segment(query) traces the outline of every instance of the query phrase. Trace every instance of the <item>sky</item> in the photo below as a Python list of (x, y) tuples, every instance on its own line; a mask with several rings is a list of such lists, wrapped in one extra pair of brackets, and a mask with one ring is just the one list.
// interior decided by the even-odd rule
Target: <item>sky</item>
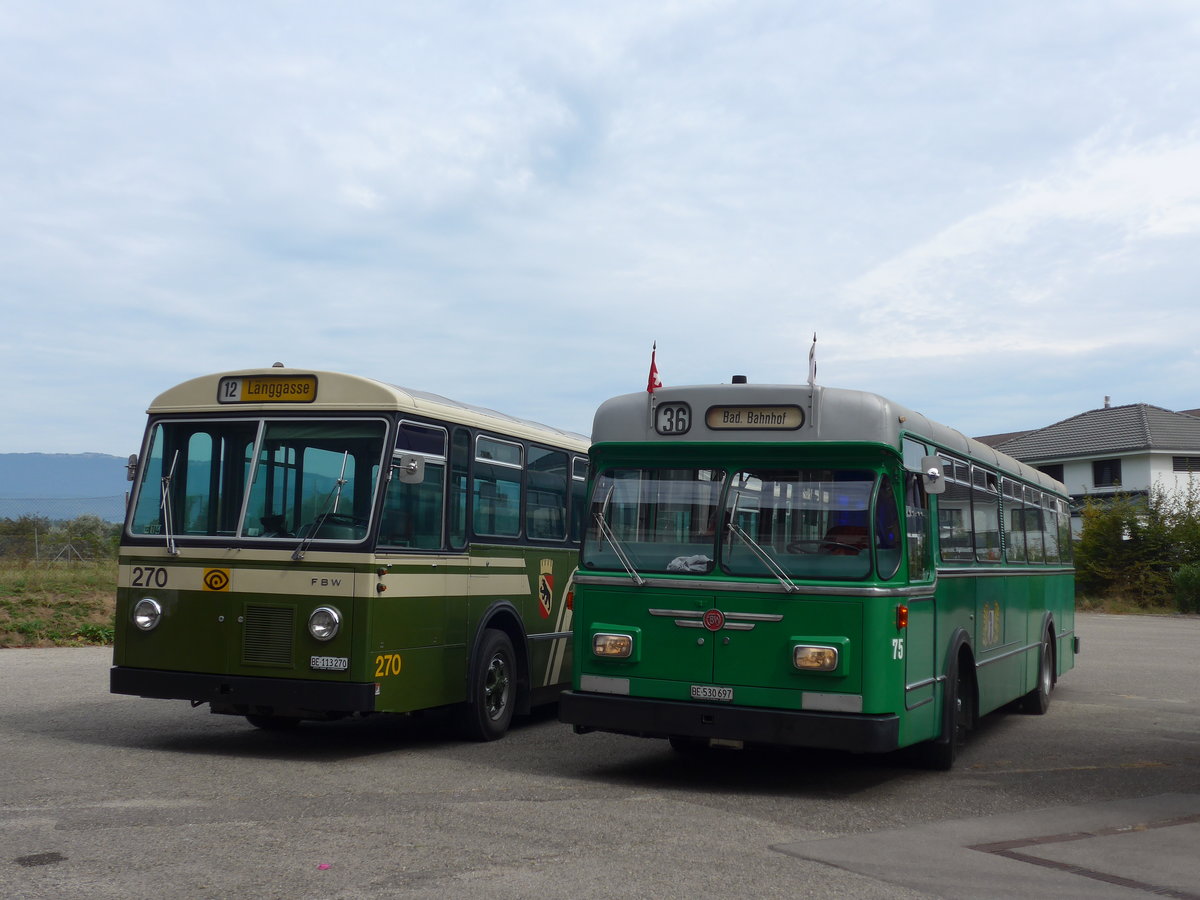
[(1176, 410), (1200, 408), (1200, 5), (1191, 0), (767, 2), (761, 0), (428, 2), (196, 2), (3, 0), (0, 12), (0, 452), (135, 453), (152, 397), (195, 375), (274, 364), (361, 374), (586, 434), (603, 399), (645, 388), (652, 344), (663, 383), (804, 383), (814, 333), (820, 384), (873, 391), (974, 436), (1042, 427), (1104, 404), (1148, 403)]

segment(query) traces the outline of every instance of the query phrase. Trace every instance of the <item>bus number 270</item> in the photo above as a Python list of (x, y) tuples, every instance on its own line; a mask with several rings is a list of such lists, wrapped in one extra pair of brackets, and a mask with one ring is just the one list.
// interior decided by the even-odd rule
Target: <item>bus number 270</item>
[(396, 675), (400, 674), (402, 666), (402, 659), (401, 654), (391, 653), (377, 655), (375, 658), (375, 677), (380, 678), (391, 675)]
[(166, 588), (168, 581), (168, 571), (165, 567), (153, 566), (134, 566), (131, 571), (131, 587), (149, 587)]

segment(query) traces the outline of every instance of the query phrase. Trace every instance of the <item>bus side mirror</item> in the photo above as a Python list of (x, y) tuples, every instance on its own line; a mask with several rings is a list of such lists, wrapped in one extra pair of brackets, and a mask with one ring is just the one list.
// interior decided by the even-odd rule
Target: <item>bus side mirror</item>
[(127, 480), (131, 482), (135, 481), (135, 474), (138, 462), (138, 454), (131, 454), (128, 458), (126, 466), (127, 472)]
[(425, 471), (425, 458), (409, 454), (402, 454), (393, 459), (392, 469), (401, 483), (410, 484), (418, 484), (423, 482)]
[(927, 456), (922, 458), (921, 469), (922, 483), (927, 494), (939, 494), (944, 492), (946, 484), (945, 480), (942, 460), (936, 456)]

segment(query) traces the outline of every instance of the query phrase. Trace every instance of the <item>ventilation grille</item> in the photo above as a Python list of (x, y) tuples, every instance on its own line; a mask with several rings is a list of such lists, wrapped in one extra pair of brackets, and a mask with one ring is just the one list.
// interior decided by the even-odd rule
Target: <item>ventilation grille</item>
[(284, 667), (291, 667), (293, 663), (294, 621), (295, 614), (294, 609), (285, 607), (247, 606), (245, 610), (242, 655), (242, 664)]

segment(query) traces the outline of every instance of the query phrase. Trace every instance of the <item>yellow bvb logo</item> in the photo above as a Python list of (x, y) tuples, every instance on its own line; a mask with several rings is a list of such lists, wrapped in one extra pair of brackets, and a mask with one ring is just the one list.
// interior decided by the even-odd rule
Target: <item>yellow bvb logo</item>
[(999, 602), (992, 604), (985, 604), (982, 609), (981, 632), (981, 644), (986, 647), (1000, 643), (1002, 637), (1001, 616), (1001, 610)]
[(226, 568), (213, 568), (204, 570), (202, 578), (203, 591), (229, 592), (231, 580), (230, 570)]

